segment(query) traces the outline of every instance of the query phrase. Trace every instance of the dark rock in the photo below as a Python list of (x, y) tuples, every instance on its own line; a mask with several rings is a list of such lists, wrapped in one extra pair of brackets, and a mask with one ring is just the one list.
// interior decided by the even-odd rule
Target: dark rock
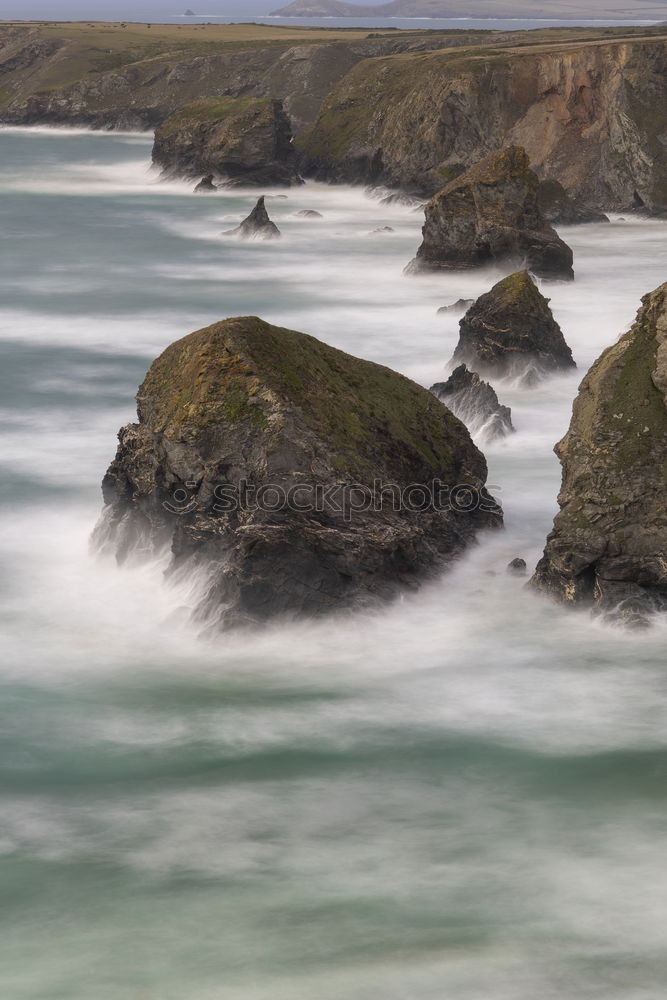
[(370, 232), (369, 235), (382, 234), (390, 234), (396, 232), (393, 228), (389, 226), (382, 226), (384, 227), (379, 227)]
[(460, 322), (460, 336), (452, 361), (466, 363), (484, 376), (522, 378), (525, 384), (536, 381), (549, 372), (563, 371), (576, 367), (570, 350), (549, 306), (549, 300), (544, 297), (527, 271), (522, 271), (501, 280), (489, 292), (477, 299)]
[[(485, 490), (486, 462), (463, 425), (428, 391), (386, 368), (352, 357), (307, 336), (249, 317), (226, 320), (173, 343), (153, 364), (137, 395), (139, 421), (120, 430), (118, 452), (103, 482), (106, 509), (94, 536), (97, 545), (123, 559), (132, 551), (151, 553), (166, 542), (172, 545), (173, 568), (182, 573), (203, 569), (209, 583), (195, 610), (202, 622), (230, 625), (299, 613), (313, 615), (385, 600), (443, 570), (472, 542), (478, 529), (501, 525), (503, 516)], [(481, 498), (477, 508), (466, 513), (435, 506), (427, 499), (434, 480), (451, 485), (465, 483)], [(426, 490), (395, 506), (393, 489), (380, 503), (367, 503), (362, 493), (379, 496), (377, 482), (405, 487), (421, 484)], [(243, 500), (236, 488), (244, 482), (253, 492)], [(346, 497), (341, 488), (358, 483), (362, 489)]]
[(217, 188), (213, 181), (213, 174), (208, 174), (200, 180), (194, 189), (194, 193), (205, 193), (216, 192)]
[(210, 174), (224, 181), (226, 186), (268, 186), (300, 183), (292, 140), (291, 125), (280, 101), (247, 97), (223, 97), (204, 99), (185, 106), (173, 114), (156, 130), (152, 161), (168, 176), (187, 178)]
[(237, 228), (223, 232), (223, 236), (237, 236), (243, 239), (270, 239), (279, 238), (281, 234), (278, 228), (269, 217), (265, 204), (264, 196), (261, 195), (252, 211)]
[(604, 213), (576, 202), (567, 193), (564, 187), (557, 181), (553, 179), (548, 179), (540, 182), (538, 194), (538, 203), (543, 216), (551, 225), (574, 225), (592, 223), (609, 223), (609, 218)]
[(473, 305), (476, 300), (472, 299), (460, 299), (455, 302), (441, 307), (437, 310), (437, 314), (463, 314)]
[(600, 611), (635, 625), (652, 612), (667, 609), (667, 506), (665, 502), (667, 458), (667, 283), (643, 298), (643, 306), (632, 329), (600, 356), (584, 379), (574, 405), (569, 431), (555, 449), (563, 465), (563, 481), (558, 500), (560, 508), (531, 584), (566, 604), (590, 604)]
[(479, 435), (480, 439), (487, 442), (502, 437), (514, 431), (511, 419), (511, 409), (499, 403), (496, 393), (489, 384), (481, 380), (477, 373), (469, 371), (465, 365), (459, 365), (446, 382), (434, 384), (430, 390), (439, 399), (462, 421), (473, 435)]
[(542, 216), (538, 203), (539, 181), (521, 147), (509, 147), (487, 157), (455, 179), (429, 201), (425, 210), (424, 240), (408, 269), (409, 273), (448, 270), (462, 270), (495, 264), (526, 267), (544, 278), (570, 280), (574, 277), (572, 252)]
[(188, 17), (192, 17), (197, 16), (194, 11), (190, 10), (192, 9), (187, 9), (184, 14), (184, 16)]
[(515, 558), (509, 562), (507, 568), (508, 572), (514, 575), (521, 576), (525, 575), (527, 571), (527, 564), (525, 560), (521, 558)]
[(323, 218), (322, 214), (317, 211), (313, 210), (300, 210), (294, 213), (295, 217), (301, 218), (314, 219), (319, 219)]

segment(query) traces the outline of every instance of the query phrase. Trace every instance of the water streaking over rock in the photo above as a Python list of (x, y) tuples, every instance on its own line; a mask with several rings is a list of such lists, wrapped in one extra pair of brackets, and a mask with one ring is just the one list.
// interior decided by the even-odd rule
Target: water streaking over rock
[[(577, 282), (549, 287), (550, 306), (580, 367), (529, 390), (495, 385), (518, 431), (484, 448), (507, 525), (469, 550), (450, 573), (378, 612), (203, 641), (188, 623), (199, 581), (163, 576), (170, 554), (137, 563), (91, 558), (87, 541), (100, 511), (99, 474), (112, 461), (117, 428), (133, 420), (135, 392), (154, 358), (185, 333), (229, 315), (260, 314), (273, 325), (307, 332), (338, 349), (398, 371), (425, 387), (439, 381), (458, 340), (458, 316), (435, 314), (440, 305), (485, 294), (502, 275), (485, 271), (401, 278), (424, 221), (405, 206), (381, 206), (358, 189), (308, 184), (266, 204), (284, 236), (277, 242), (221, 240), (255, 206), (258, 190), (193, 196), (191, 181), (159, 184), (150, 170), (150, 136), (2, 131), (0, 181), (5, 240), (0, 275), (2, 654), (0, 661), (0, 879), (4, 887), (0, 944), (3, 994), (12, 1000), (401, 1000), (601, 1000), (663, 996), (667, 883), (664, 860), (667, 687), (664, 626), (629, 636), (531, 591), (506, 568), (515, 557), (535, 567), (554, 519), (561, 470), (552, 446), (566, 432), (581, 376), (635, 318), (643, 294), (665, 282), (667, 247), (663, 222), (632, 218), (561, 231), (577, 258)], [(389, 224), (392, 237), (369, 239), (366, 233)], [(293, 217), (308, 208), (322, 214), (320, 221)]]
[[(211, 587), (196, 608), (196, 618), (227, 628), (280, 617), (311, 616), (370, 606), (419, 585), (453, 563), (483, 528), (502, 527), (502, 512), (486, 490), (487, 464), (461, 423), (426, 390), (389, 369), (354, 358), (304, 334), (271, 326), (254, 316), (229, 319), (176, 341), (153, 363), (137, 394), (139, 423), (121, 428), (118, 452), (103, 481), (106, 508), (96, 533), (98, 545), (116, 552), (122, 561), (137, 552), (157, 554), (169, 542), (175, 571), (193, 576), (199, 568), (210, 573)], [(457, 490), (466, 500), (457, 506)]]
[(447, 381), (433, 385), (430, 391), (449, 407), (468, 428), (473, 436), (485, 443), (514, 432), (511, 417), (511, 411), (508, 407), (501, 405), (492, 386), (480, 379), (478, 374), (467, 369), (466, 365), (462, 364), (455, 369)]

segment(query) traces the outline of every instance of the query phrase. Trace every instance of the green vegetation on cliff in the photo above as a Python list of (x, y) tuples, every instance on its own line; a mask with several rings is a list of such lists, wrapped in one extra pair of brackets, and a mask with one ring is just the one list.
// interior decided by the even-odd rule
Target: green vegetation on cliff
[(213, 97), (201, 99), (181, 107), (164, 122), (160, 128), (161, 134), (166, 137), (174, 134), (184, 128), (196, 126), (201, 124), (208, 125), (229, 118), (250, 113), (269, 111), (272, 103), (269, 99), (264, 99), (249, 97)]
[(647, 611), (667, 607), (667, 509), (665, 502), (667, 482), (667, 284), (646, 295), (633, 328), (601, 355), (584, 378), (574, 404), (569, 431), (556, 448), (563, 466), (563, 481), (559, 499), (560, 508), (532, 583), (565, 602), (589, 601), (636, 624)]
[(396, 475), (406, 474), (407, 465), (417, 454), (434, 473), (445, 474), (454, 454), (467, 438), (467, 430), (429, 392), (390, 369), (347, 355), (305, 334), (271, 326), (254, 316), (223, 321), (173, 343), (153, 364), (138, 394), (139, 415), (155, 433), (165, 433), (170, 439), (203, 442), (213, 428), (242, 423), (249, 434), (270, 435), (283, 429), (277, 423), (276, 399), (282, 401), (278, 409), (296, 410), (307, 427), (327, 443), (336, 467), (364, 480), (379, 461), (393, 463)]

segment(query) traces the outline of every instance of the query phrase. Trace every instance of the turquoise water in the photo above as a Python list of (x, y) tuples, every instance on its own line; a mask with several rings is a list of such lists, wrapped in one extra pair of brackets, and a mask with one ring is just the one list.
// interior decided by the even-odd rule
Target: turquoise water
[[(578, 281), (548, 292), (581, 371), (530, 392), (497, 386), (513, 413), (518, 434), (488, 450), (491, 474), (506, 507), (507, 530), (474, 549), (452, 574), (378, 614), (204, 643), (187, 625), (188, 583), (166, 586), (161, 561), (121, 570), (88, 554), (88, 537), (102, 506), (99, 485), (121, 424), (132, 418), (134, 392), (152, 358), (176, 337), (227, 315), (256, 313), (402, 371), (427, 385), (439, 378), (456, 342), (456, 319), (435, 315), (437, 306), (487, 289), (491, 275), (405, 279), (401, 270), (419, 244), (420, 216), (404, 208), (386, 208), (360, 190), (309, 185), (266, 203), (283, 232), (282, 243), (241, 245), (218, 236), (251, 207), (256, 193), (193, 198), (186, 184), (159, 184), (148, 170), (150, 144), (146, 136), (0, 130), (0, 207), (3, 237), (0, 308), (0, 526), (2, 655), (0, 659), (0, 979), (2, 1000), (460, 1000), (657, 1000), (664, 996), (667, 880), (664, 869), (667, 686), (664, 625), (642, 636), (613, 631), (545, 604), (504, 571), (516, 554), (534, 564), (553, 515), (560, 471), (550, 448), (565, 429), (581, 372), (631, 321), (641, 296), (666, 277), (665, 223), (634, 220), (563, 232), (575, 249)], [(301, 207), (322, 211), (319, 223), (291, 217)], [(368, 235), (388, 224), (394, 234)]]

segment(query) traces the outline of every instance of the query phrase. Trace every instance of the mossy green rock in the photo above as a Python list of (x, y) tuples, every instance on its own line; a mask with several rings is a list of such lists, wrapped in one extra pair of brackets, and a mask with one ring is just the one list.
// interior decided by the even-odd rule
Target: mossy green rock
[(211, 175), (233, 184), (256, 185), (289, 185), (299, 181), (289, 119), (280, 101), (247, 97), (206, 98), (185, 106), (167, 119), (156, 131), (152, 161), (169, 176), (192, 177)]
[[(294, 613), (314, 614), (388, 598), (443, 568), (471, 542), (479, 529), (501, 524), (502, 515), (485, 491), (486, 463), (463, 425), (431, 393), (389, 369), (350, 356), (304, 334), (271, 326), (255, 317), (226, 320), (175, 342), (154, 362), (138, 394), (139, 423), (121, 429), (118, 453), (103, 482), (107, 507), (96, 537), (121, 558), (136, 548), (150, 552), (163, 543), (171, 544), (175, 566), (214, 568), (210, 588), (196, 609), (202, 616), (224, 625)], [(363, 491), (377, 492), (378, 483), (431, 488), (435, 480), (451, 487), (467, 483), (479, 501), (468, 513), (436, 508), (433, 504), (394, 507), (391, 497), (362, 510), (351, 510), (340, 489), (356, 483), (361, 488), (351, 506), (359, 506)], [(241, 503), (220, 511), (220, 490), (237, 489), (244, 482), (256, 489), (301, 490), (297, 500), (270, 510)], [(322, 504), (316, 491), (339, 491)]]
[(487, 293), (476, 300), (460, 322), (460, 336), (452, 361), (466, 364), (484, 376), (497, 377), (518, 377), (525, 381), (534, 381), (551, 372), (568, 370), (575, 367), (571, 352), (545, 298), (527, 271), (520, 271), (501, 280)]
[(601, 355), (582, 382), (567, 435), (555, 448), (563, 466), (563, 483), (559, 498), (560, 509), (532, 584), (568, 604), (588, 603), (635, 621), (648, 610), (667, 608), (667, 367), (667, 283), (643, 299), (643, 306), (632, 329)]
[(487, 156), (448, 184), (426, 204), (423, 242), (408, 270), (415, 272), (471, 269), (492, 264), (527, 267), (541, 277), (570, 280), (574, 277), (572, 252), (542, 216), (538, 201), (539, 181), (523, 148), (512, 146)]

